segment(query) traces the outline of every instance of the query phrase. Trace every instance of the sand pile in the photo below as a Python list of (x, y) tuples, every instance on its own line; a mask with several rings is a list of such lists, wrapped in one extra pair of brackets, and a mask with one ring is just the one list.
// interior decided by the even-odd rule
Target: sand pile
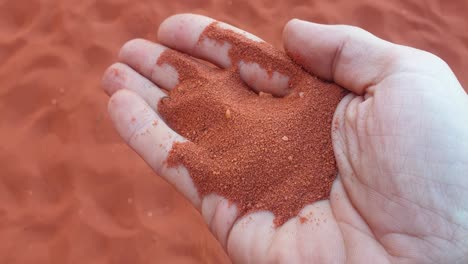
[[(187, 65), (174, 51), (168, 50), (158, 59), (158, 64), (168, 63), (176, 66), (180, 74), (178, 87), (170, 91), (169, 97), (159, 103), (159, 112), (169, 125), (190, 141), (176, 144), (170, 154), (168, 164), (175, 166), (181, 164), (188, 168), (199, 192), (202, 196), (215, 193), (227, 198), (236, 204), (241, 216), (251, 211), (266, 210), (271, 211), (276, 215), (275, 223), (279, 225), (297, 214), (306, 205), (319, 200), (328, 198), (337, 171), (332, 147), (330, 131), (334, 111), (345, 91), (334, 84), (324, 82), (306, 73), (284, 53), (263, 42), (256, 42), (230, 30), (222, 30), (214, 23), (203, 32), (200, 41), (206, 38), (215, 40), (222, 44), (226, 42), (234, 44), (228, 53), (233, 65), (229, 69), (206, 68), (200, 64)], [(271, 75), (278, 69), (280, 74), (289, 78), (285, 96), (280, 98), (264, 93), (255, 94), (240, 77), (238, 66), (241, 61), (245, 63), (257, 63)]]

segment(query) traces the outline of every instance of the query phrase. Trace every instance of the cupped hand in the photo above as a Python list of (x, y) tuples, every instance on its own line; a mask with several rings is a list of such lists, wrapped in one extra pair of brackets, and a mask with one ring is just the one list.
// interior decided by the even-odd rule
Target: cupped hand
[[(347, 26), (328, 26), (293, 20), (286, 25), (283, 36), (286, 52), (307, 71), (321, 78), (332, 81), (352, 92), (341, 101), (336, 110), (331, 131), (334, 150), (339, 172), (331, 190), (330, 199), (308, 205), (296, 216), (278, 228), (273, 225), (274, 215), (268, 212), (256, 212), (240, 218), (236, 206), (231, 206), (226, 199), (214, 194), (200, 197), (185, 167), (168, 167), (166, 160), (174, 143), (187, 141), (166, 125), (157, 112), (157, 103), (167, 95), (161, 89), (170, 90), (179, 84), (179, 63), (158, 65), (157, 60), (166, 49), (173, 49), (210, 62), (222, 68), (230, 67), (232, 62), (227, 54), (233, 43), (220, 44), (209, 39), (199, 40), (202, 33), (214, 20), (201, 16), (188, 14), (169, 17), (160, 26), (158, 40), (162, 45), (143, 40), (133, 40), (125, 44), (119, 55), (120, 62), (109, 67), (103, 78), (104, 89), (110, 95), (109, 112), (115, 126), (125, 141), (160, 175), (171, 183), (199, 209), (214, 236), (218, 239), (234, 262), (239, 263), (401, 263), (467, 263), (468, 257), (468, 97), (449, 67), (440, 59), (430, 53), (386, 42), (361, 29)], [(252, 89), (281, 95), (285, 93), (287, 76), (272, 78), (259, 65), (239, 65), (241, 77)], [(223, 23), (218, 23), (218, 28), (235, 30), (253, 41), (263, 40)], [(178, 59), (199, 66), (197, 61), (181, 55)], [(300, 218), (311, 218), (304, 222)]]

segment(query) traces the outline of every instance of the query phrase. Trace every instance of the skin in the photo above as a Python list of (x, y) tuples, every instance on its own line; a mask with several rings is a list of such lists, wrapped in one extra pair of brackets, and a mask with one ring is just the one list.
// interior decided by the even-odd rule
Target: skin
[[(283, 33), (285, 50), (310, 73), (336, 83), (352, 92), (340, 102), (335, 113), (331, 134), (339, 172), (331, 191), (330, 199), (306, 205), (299, 215), (277, 228), (273, 227), (273, 215), (269, 212), (258, 212), (239, 218), (235, 205), (230, 206), (224, 198), (214, 195), (199, 197), (187, 170), (183, 168), (168, 168), (164, 162), (174, 142), (182, 142), (186, 140), (169, 128), (157, 114), (157, 102), (166, 95), (161, 89), (170, 90), (178, 84), (178, 70), (169, 63), (158, 67), (155, 62), (165, 49), (171, 48), (208, 61), (221, 67), (230, 67), (231, 63), (227, 53), (231, 44), (217, 45), (209, 39), (197, 44), (201, 31), (214, 20), (203, 16), (185, 14), (169, 17), (160, 26), (157, 39), (162, 45), (142, 40), (132, 40), (124, 45), (119, 55), (119, 62), (109, 67), (103, 78), (103, 89), (110, 95), (109, 112), (115, 126), (123, 138), (154, 170), (177, 188), (200, 210), (211, 231), (223, 246), (234, 263), (375, 263), (468, 263), (468, 97), (448, 65), (438, 57), (426, 52), (384, 41), (361, 29), (348, 26), (331, 26), (293, 20), (286, 25)], [(280, 94), (285, 94), (284, 75), (270, 78), (260, 66), (255, 65), (239, 65), (241, 76), (252, 89)], [(253, 41), (262, 41), (255, 36), (242, 32)], [(232, 27), (220, 22), (219, 27)], [(303, 224), (299, 217), (308, 219)], [(199, 63), (191, 59), (188, 63)]]

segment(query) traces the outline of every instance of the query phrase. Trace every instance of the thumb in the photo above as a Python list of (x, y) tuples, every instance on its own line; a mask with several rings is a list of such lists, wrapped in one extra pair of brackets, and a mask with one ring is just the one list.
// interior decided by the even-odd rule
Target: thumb
[(361, 95), (367, 92), (368, 88), (373, 86), (390, 75), (400, 72), (423, 72), (427, 74), (435, 74), (443, 71), (452, 73), (447, 65), (441, 59), (430, 53), (408, 47), (399, 45), (383, 40), (360, 28), (342, 25), (324, 25), (293, 19), (286, 24), (283, 33), (283, 40), (285, 49), (289, 56), (308, 71), (321, 78), (332, 81), (353, 92)]

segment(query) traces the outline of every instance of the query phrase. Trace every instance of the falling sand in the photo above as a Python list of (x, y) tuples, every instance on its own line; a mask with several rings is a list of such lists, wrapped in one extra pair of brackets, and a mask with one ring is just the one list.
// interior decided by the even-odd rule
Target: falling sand
[[(182, 164), (187, 167), (201, 196), (213, 193), (226, 197), (238, 206), (241, 215), (254, 211), (263, 210), (271, 211), (276, 215), (275, 224), (279, 225), (296, 215), (306, 205), (319, 200), (328, 198), (332, 183), (336, 175), (336, 168), (330, 135), (333, 113), (344, 92), (339, 86), (322, 81), (308, 74), (290, 60), (285, 53), (277, 50), (265, 42), (256, 42), (230, 30), (221, 28), (214, 22), (203, 32), (200, 42), (207, 38), (222, 44), (226, 42), (232, 44), (229, 54), (233, 66), (226, 69), (210, 68), (190, 61), (189, 57), (169, 50), (160, 57), (158, 64), (168, 63), (175, 66), (179, 72), (180, 84), (169, 93), (170, 97), (159, 103), (159, 111), (168, 124), (190, 141), (175, 144), (169, 156), (169, 165), (176, 166)], [(274, 97), (264, 93), (257, 94), (244, 83), (239, 74), (239, 64), (244, 64), (256, 62), (267, 71), (270, 77), (276, 72), (289, 77), (289, 85), (283, 89), (288, 94), (283, 97)]]

